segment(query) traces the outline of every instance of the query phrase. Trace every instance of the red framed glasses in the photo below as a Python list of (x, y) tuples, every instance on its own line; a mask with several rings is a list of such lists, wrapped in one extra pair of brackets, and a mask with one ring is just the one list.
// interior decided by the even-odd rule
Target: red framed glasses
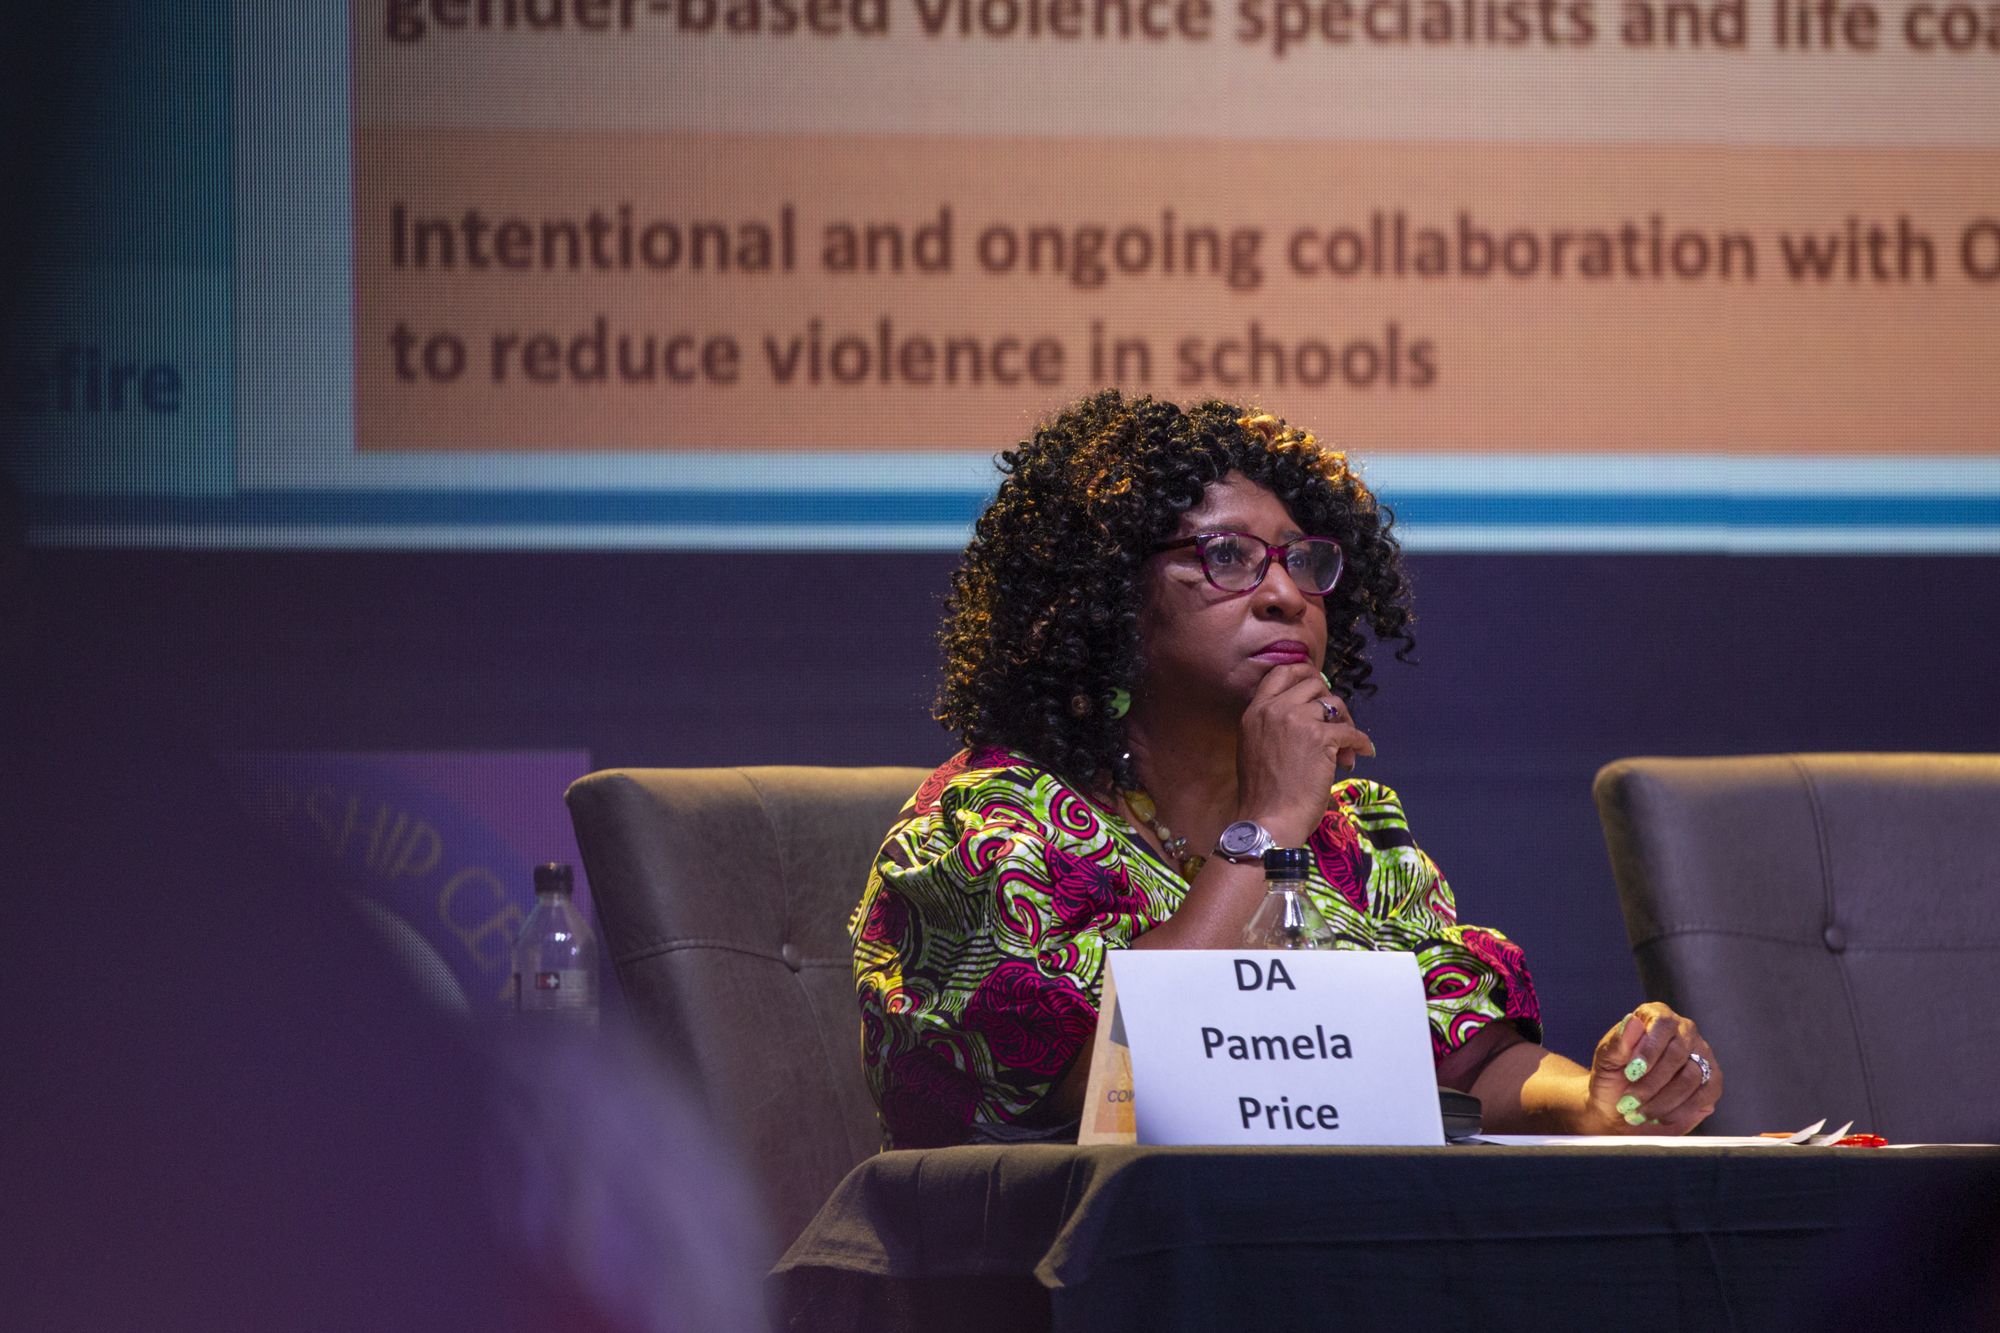
[(1304, 592), (1322, 596), (1333, 590), (1344, 566), (1344, 553), (1337, 542), (1324, 537), (1305, 537), (1275, 546), (1252, 534), (1226, 531), (1202, 534), (1164, 543), (1152, 549), (1155, 553), (1195, 546), (1207, 581), (1220, 590), (1245, 593), (1259, 586), (1273, 563), (1282, 560), (1289, 577)]

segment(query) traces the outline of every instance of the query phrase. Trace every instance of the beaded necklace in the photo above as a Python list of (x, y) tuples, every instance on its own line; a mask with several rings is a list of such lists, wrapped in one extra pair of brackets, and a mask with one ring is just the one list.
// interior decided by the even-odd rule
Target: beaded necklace
[(1129, 808), (1155, 833), (1168, 856), (1178, 862), (1178, 872), (1184, 880), (1191, 882), (1205, 865), (1206, 855), (1187, 853), (1187, 837), (1175, 837), (1169, 828), (1157, 818), (1157, 805), (1145, 790), (1120, 790)]

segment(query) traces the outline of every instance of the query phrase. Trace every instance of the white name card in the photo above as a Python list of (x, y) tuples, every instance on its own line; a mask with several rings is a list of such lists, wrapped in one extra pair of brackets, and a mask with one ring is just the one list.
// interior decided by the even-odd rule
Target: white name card
[(1130, 1056), (1138, 1143), (1164, 1145), (1443, 1145), (1444, 1139), (1421, 975), (1412, 953), (1347, 951), (1120, 951), (1109, 958)]

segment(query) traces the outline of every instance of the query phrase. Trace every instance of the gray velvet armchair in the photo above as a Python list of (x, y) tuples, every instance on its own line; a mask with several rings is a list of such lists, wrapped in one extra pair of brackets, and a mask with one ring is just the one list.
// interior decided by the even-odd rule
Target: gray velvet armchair
[(2000, 975), (2000, 756), (1927, 754), (1809, 754), (1708, 759), (1630, 759), (1608, 765), (1593, 787), (1645, 994), (1695, 1018), (1726, 1067), (1726, 1094), (1704, 1129), (1723, 1134), (1795, 1129), (1823, 1116), (1904, 1142), (2000, 1142), (2000, 1008), (1990, 990)]
[(881, 1145), (875, 1109), (862, 1077), (859, 1016), (845, 922), (863, 889), (869, 865), (896, 814), (929, 772), (920, 768), (625, 769), (593, 773), (572, 785), (566, 797), (610, 954), (638, 1029), (696, 1083), (723, 1130), (733, 1134), (758, 1187), (779, 1249), (789, 1244), (851, 1168)]

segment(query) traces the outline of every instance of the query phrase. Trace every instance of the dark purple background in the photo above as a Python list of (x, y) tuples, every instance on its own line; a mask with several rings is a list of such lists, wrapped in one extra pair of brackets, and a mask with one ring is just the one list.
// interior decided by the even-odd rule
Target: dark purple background
[[(32, 649), (61, 679), (146, 697), (215, 749), (588, 749), (597, 765), (936, 764), (955, 746), (928, 717), (940, 602), (956, 556), (867, 554), (218, 554), (34, 551), (19, 572), (33, 605)], [(1838, 749), (2000, 751), (2000, 558), (1433, 555), (1413, 557), (1422, 665), (1383, 664), (1380, 694), (1356, 710), (1383, 755), (1365, 770), (1402, 791), (1417, 835), (1454, 884), (1465, 919), (1504, 930), (1523, 945), (1540, 985), (1551, 1044), (1577, 1057), (1640, 996), (1588, 787), (1595, 769), (1618, 756)]]

